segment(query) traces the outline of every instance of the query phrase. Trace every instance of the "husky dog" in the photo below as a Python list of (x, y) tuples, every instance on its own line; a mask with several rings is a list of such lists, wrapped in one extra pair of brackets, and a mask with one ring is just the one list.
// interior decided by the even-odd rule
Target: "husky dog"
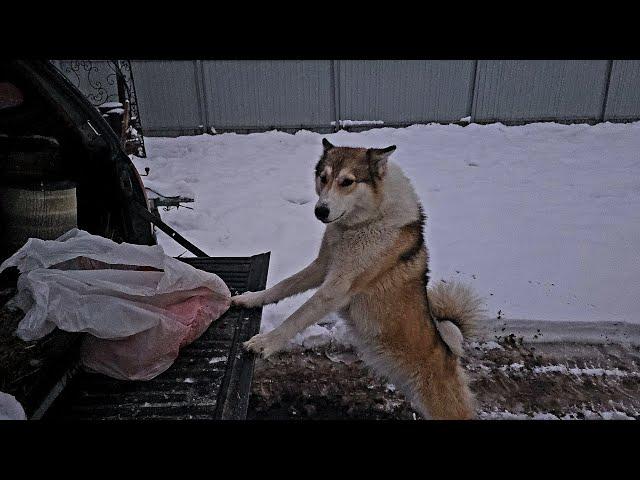
[(303, 270), (264, 291), (246, 293), (232, 297), (232, 304), (249, 308), (270, 304), (313, 288), (318, 288), (314, 295), (279, 326), (270, 332), (256, 335), (243, 344), (245, 348), (266, 357), (284, 348), (290, 339), (331, 312), (338, 311), (352, 331), (365, 363), (395, 384), (426, 419), (469, 419), (474, 417), (474, 400), (459, 360), (463, 352), (463, 336), (469, 333), (480, 312), (480, 300), (465, 286), (453, 283), (439, 284), (427, 292), (428, 272), (428, 255), (423, 236), (425, 217), (414, 189), (399, 167), (387, 159), (397, 147), (369, 148), (338, 147), (323, 138), (323, 153), (315, 169), (316, 191), (319, 197), (315, 210), (315, 216), (327, 226), (317, 258)]

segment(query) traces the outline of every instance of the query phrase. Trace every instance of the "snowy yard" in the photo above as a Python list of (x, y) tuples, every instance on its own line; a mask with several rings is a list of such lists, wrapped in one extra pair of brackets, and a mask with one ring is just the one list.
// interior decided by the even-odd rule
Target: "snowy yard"
[[(398, 146), (391, 158), (402, 167), (415, 186), (427, 213), (426, 240), (430, 253), (431, 282), (456, 278), (470, 284), (486, 299), (487, 317), (552, 321), (622, 321), (640, 324), (640, 124), (565, 125), (542, 123), (513, 127), (501, 125), (417, 125), (401, 129), (381, 128), (359, 133), (342, 132), (325, 135), (302, 130), (294, 135), (275, 131), (248, 135), (227, 134), (172, 138), (146, 138), (148, 159), (134, 159), (138, 170), (150, 167), (150, 175), (144, 178), (145, 185), (167, 195), (179, 194), (196, 197), (191, 209), (161, 211), (164, 220), (211, 256), (245, 256), (272, 251), (268, 283), (269, 287), (308, 264), (317, 252), (324, 226), (313, 216), (315, 200), (313, 168), (320, 155), (323, 135), (336, 145), (373, 147)], [(342, 324), (332, 317), (322, 326), (313, 326), (295, 340), (306, 345), (325, 343), (329, 338), (348, 343)], [(272, 329), (308, 297), (310, 293), (264, 308), (262, 331)], [(181, 255), (185, 250), (159, 231), (158, 240), (169, 255)]]

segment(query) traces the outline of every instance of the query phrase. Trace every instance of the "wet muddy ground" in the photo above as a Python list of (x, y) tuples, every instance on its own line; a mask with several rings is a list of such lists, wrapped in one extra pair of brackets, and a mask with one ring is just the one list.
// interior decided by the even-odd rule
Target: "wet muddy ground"
[[(632, 345), (559, 342), (527, 344), (514, 335), (483, 342), (471, 342), (466, 345), (467, 354), (463, 362), (478, 400), (477, 416), (481, 419), (640, 419), (640, 348)], [(257, 359), (248, 416), (251, 419), (421, 419), (418, 414), (392, 385), (370, 373), (354, 351), (344, 347), (326, 346), (308, 350), (296, 349), (265, 360)]]

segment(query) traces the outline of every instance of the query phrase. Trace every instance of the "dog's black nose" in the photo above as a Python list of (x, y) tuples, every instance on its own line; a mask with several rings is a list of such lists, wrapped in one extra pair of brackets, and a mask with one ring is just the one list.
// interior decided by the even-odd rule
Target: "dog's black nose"
[(322, 205), (315, 207), (315, 215), (318, 219), (323, 221), (327, 219), (329, 215), (330, 211), (326, 206)]

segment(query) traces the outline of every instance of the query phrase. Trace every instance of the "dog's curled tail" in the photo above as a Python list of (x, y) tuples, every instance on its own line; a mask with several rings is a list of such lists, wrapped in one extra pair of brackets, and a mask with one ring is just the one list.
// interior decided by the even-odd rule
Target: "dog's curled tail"
[(484, 311), (482, 307), (483, 301), (469, 286), (456, 282), (439, 282), (427, 290), (429, 304), (438, 331), (444, 342), (448, 345), (452, 352), (459, 356), (463, 355), (462, 343), (464, 338), (468, 338), (478, 334), (478, 321)]

